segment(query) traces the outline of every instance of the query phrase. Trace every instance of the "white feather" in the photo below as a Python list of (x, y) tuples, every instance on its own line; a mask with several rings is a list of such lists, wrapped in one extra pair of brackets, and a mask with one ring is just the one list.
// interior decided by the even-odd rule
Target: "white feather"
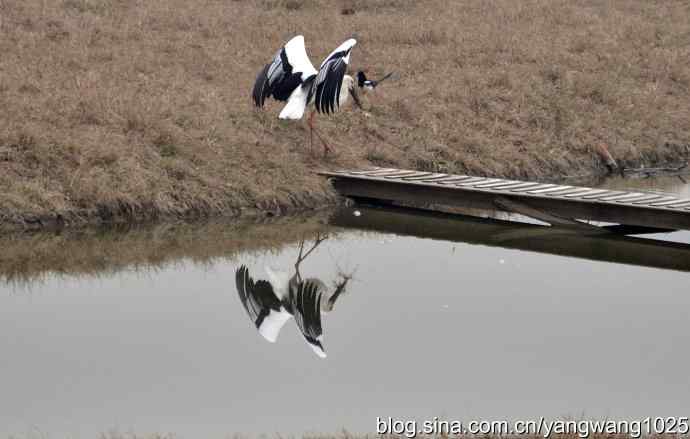
[[(335, 49), (325, 58), (320, 67), (321, 68), (332, 55), (336, 53), (341, 51), (345, 51), (353, 47), (357, 44), (356, 40), (351, 38), (344, 42), (339, 46)], [(349, 53), (347, 56), (343, 58), (345, 62), (345, 63), (349, 63)]]
[(302, 86), (298, 86), (292, 93), (289, 98), (287, 103), (280, 113), (279, 115), (279, 119), (288, 119), (297, 120), (302, 118), (307, 104), (308, 92)]
[(295, 72), (301, 72), (301, 77), (302, 81), (306, 80), (308, 77), (317, 73), (306, 52), (304, 41), (304, 37), (302, 35), (298, 35), (293, 38), (284, 46), (287, 57)]
[(258, 329), (259, 333), (267, 340), (273, 344), (276, 340), (284, 324), (293, 316), (282, 309), (280, 312), (272, 311), (269, 314), (263, 321)]
[[(326, 358), (327, 356), (324, 350), (322, 349), (318, 346), (307, 341), (307, 343), (317, 355), (318, 356), (321, 358)], [(319, 341), (320, 341), (322, 337), (319, 337)]]

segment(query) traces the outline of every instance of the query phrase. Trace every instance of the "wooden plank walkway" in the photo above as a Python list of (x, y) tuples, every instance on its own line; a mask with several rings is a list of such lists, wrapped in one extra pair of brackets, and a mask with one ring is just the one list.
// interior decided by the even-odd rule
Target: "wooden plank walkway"
[(595, 227), (578, 220), (605, 222), (654, 229), (690, 229), (690, 200), (664, 194), (636, 191), (625, 191), (576, 186), (437, 173), (387, 168), (374, 168), (366, 170), (347, 170), (319, 173), (330, 178), (335, 189), (344, 196), (376, 203), (391, 204), (391, 203), (432, 206), (436, 205), (496, 210), (526, 215), (554, 225), (590, 229)]

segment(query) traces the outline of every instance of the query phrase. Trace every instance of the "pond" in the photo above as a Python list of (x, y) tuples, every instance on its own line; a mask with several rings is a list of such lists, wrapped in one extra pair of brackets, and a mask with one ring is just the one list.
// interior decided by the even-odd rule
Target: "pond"
[[(95, 437), (99, 432), (173, 433), (178, 437), (227, 437), (236, 434), (300, 434), (314, 432), (374, 432), (376, 417), (424, 420), (435, 416), (466, 421), (476, 419), (598, 418), (637, 419), (647, 416), (686, 416), (690, 403), (688, 310), (690, 306), (690, 232), (678, 232), (634, 237), (589, 237), (534, 225), (380, 209), (348, 208), (256, 224), (173, 225), (117, 231), (85, 231), (1, 238), (0, 269), (0, 351), (3, 355), (0, 379), (0, 437)], [(244, 264), (254, 280), (269, 279), (267, 271), (294, 273), (302, 239), (303, 247), (299, 269), (303, 278), (320, 278), (328, 290), (348, 279), (331, 312), (322, 315), (324, 359), (314, 353), (294, 320), (286, 321), (275, 343), (270, 343), (256, 329), (239, 297), (235, 271)], [(690, 197), (690, 186), (675, 178), (607, 181), (606, 186), (668, 191)]]

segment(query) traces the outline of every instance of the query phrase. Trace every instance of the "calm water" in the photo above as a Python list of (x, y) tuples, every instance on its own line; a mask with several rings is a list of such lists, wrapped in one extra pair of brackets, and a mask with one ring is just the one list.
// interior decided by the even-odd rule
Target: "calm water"
[[(690, 264), (688, 246), (635, 239), (594, 239), (487, 222), (440, 219), (414, 220), (401, 215), (394, 231), (440, 236), (449, 228), (462, 231), (434, 239), (324, 225), (320, 219), (302, 219), (298, 227), (283, 223), (242, 228), (211, 227), (135, 231), (118, 235), (5, 239), (0, 282), (0, 437), (93, 437), (99, 432), (173, 432), (180, 437), (226, 437), (234, 434), (374, 431), (376, 416), (424, 420), (437, 415), (458, 420), (553, 417), (639, 418), (650, 415), (687, 416), (690, 405), (689, 350), (690, 273), (677, 270)], [(329, 358), (319, 359), (305, 343), (293, 321), (286, 324), (274, 345), (258, 335), (240, 302), (235, 285), (235, 269), (245, 263), (254, 277), (265, 278), (264, 266), (291, 270), (298, 253), (298, 239), (304, 235), (307, 247), (319, 233), (330, 236), (301, 264), (302, 275), (318, 277), (330, 286), (341, 273), (355, 273), (334, 311), (324, 316), (324, 346)], [(676, 179), (607, 182), (609, 186), (671, 191), (690, 197), (690, 188)], [(360, 217), (344, 211), (335, 223), (373, 229), (381, 228), (380, 213), (363, 209)], [(655, 239), (690, 244), (690, 232), (653, 235)]]

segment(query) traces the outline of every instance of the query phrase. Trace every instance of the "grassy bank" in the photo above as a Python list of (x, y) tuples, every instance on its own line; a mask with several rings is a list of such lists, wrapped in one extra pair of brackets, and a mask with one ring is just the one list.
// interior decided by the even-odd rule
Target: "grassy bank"
[[(0, 0), (0, 218), (1, 228), (180, 216), (237, 215), (244, 211), (281, 211), (290, 207), (309, 207), (335, 200), (334, 195), (313, 170), (370, 164), (522, 178), (555, 179), (566, 175), (595, 173), (605, 169), (595, 147), (603, 142), (618, 161), (635, 165), (687, 159), (690, 142), (690, 4), (682, 0), (633, 0), (624, 2), (529, 0), (523, 1), (361, 0), (155, 0), (140, 2), (125, 0)], [(271, 104), (265, 112), (254, 110), (249, 95), (257, 72), (289, 37), (303, 33), (314, 64), (352, 33), (360, 40), (352, 55), (352, 69), (364, 69), (374, 77), (390, 70), (399, 72), (399, 80), (385, 84), (365, 103), (371, 116), (352, 110), (318, 122), (338, 152), (327, 160), (305, 148), (306, 125), (277, 121), (279, 106)]]

